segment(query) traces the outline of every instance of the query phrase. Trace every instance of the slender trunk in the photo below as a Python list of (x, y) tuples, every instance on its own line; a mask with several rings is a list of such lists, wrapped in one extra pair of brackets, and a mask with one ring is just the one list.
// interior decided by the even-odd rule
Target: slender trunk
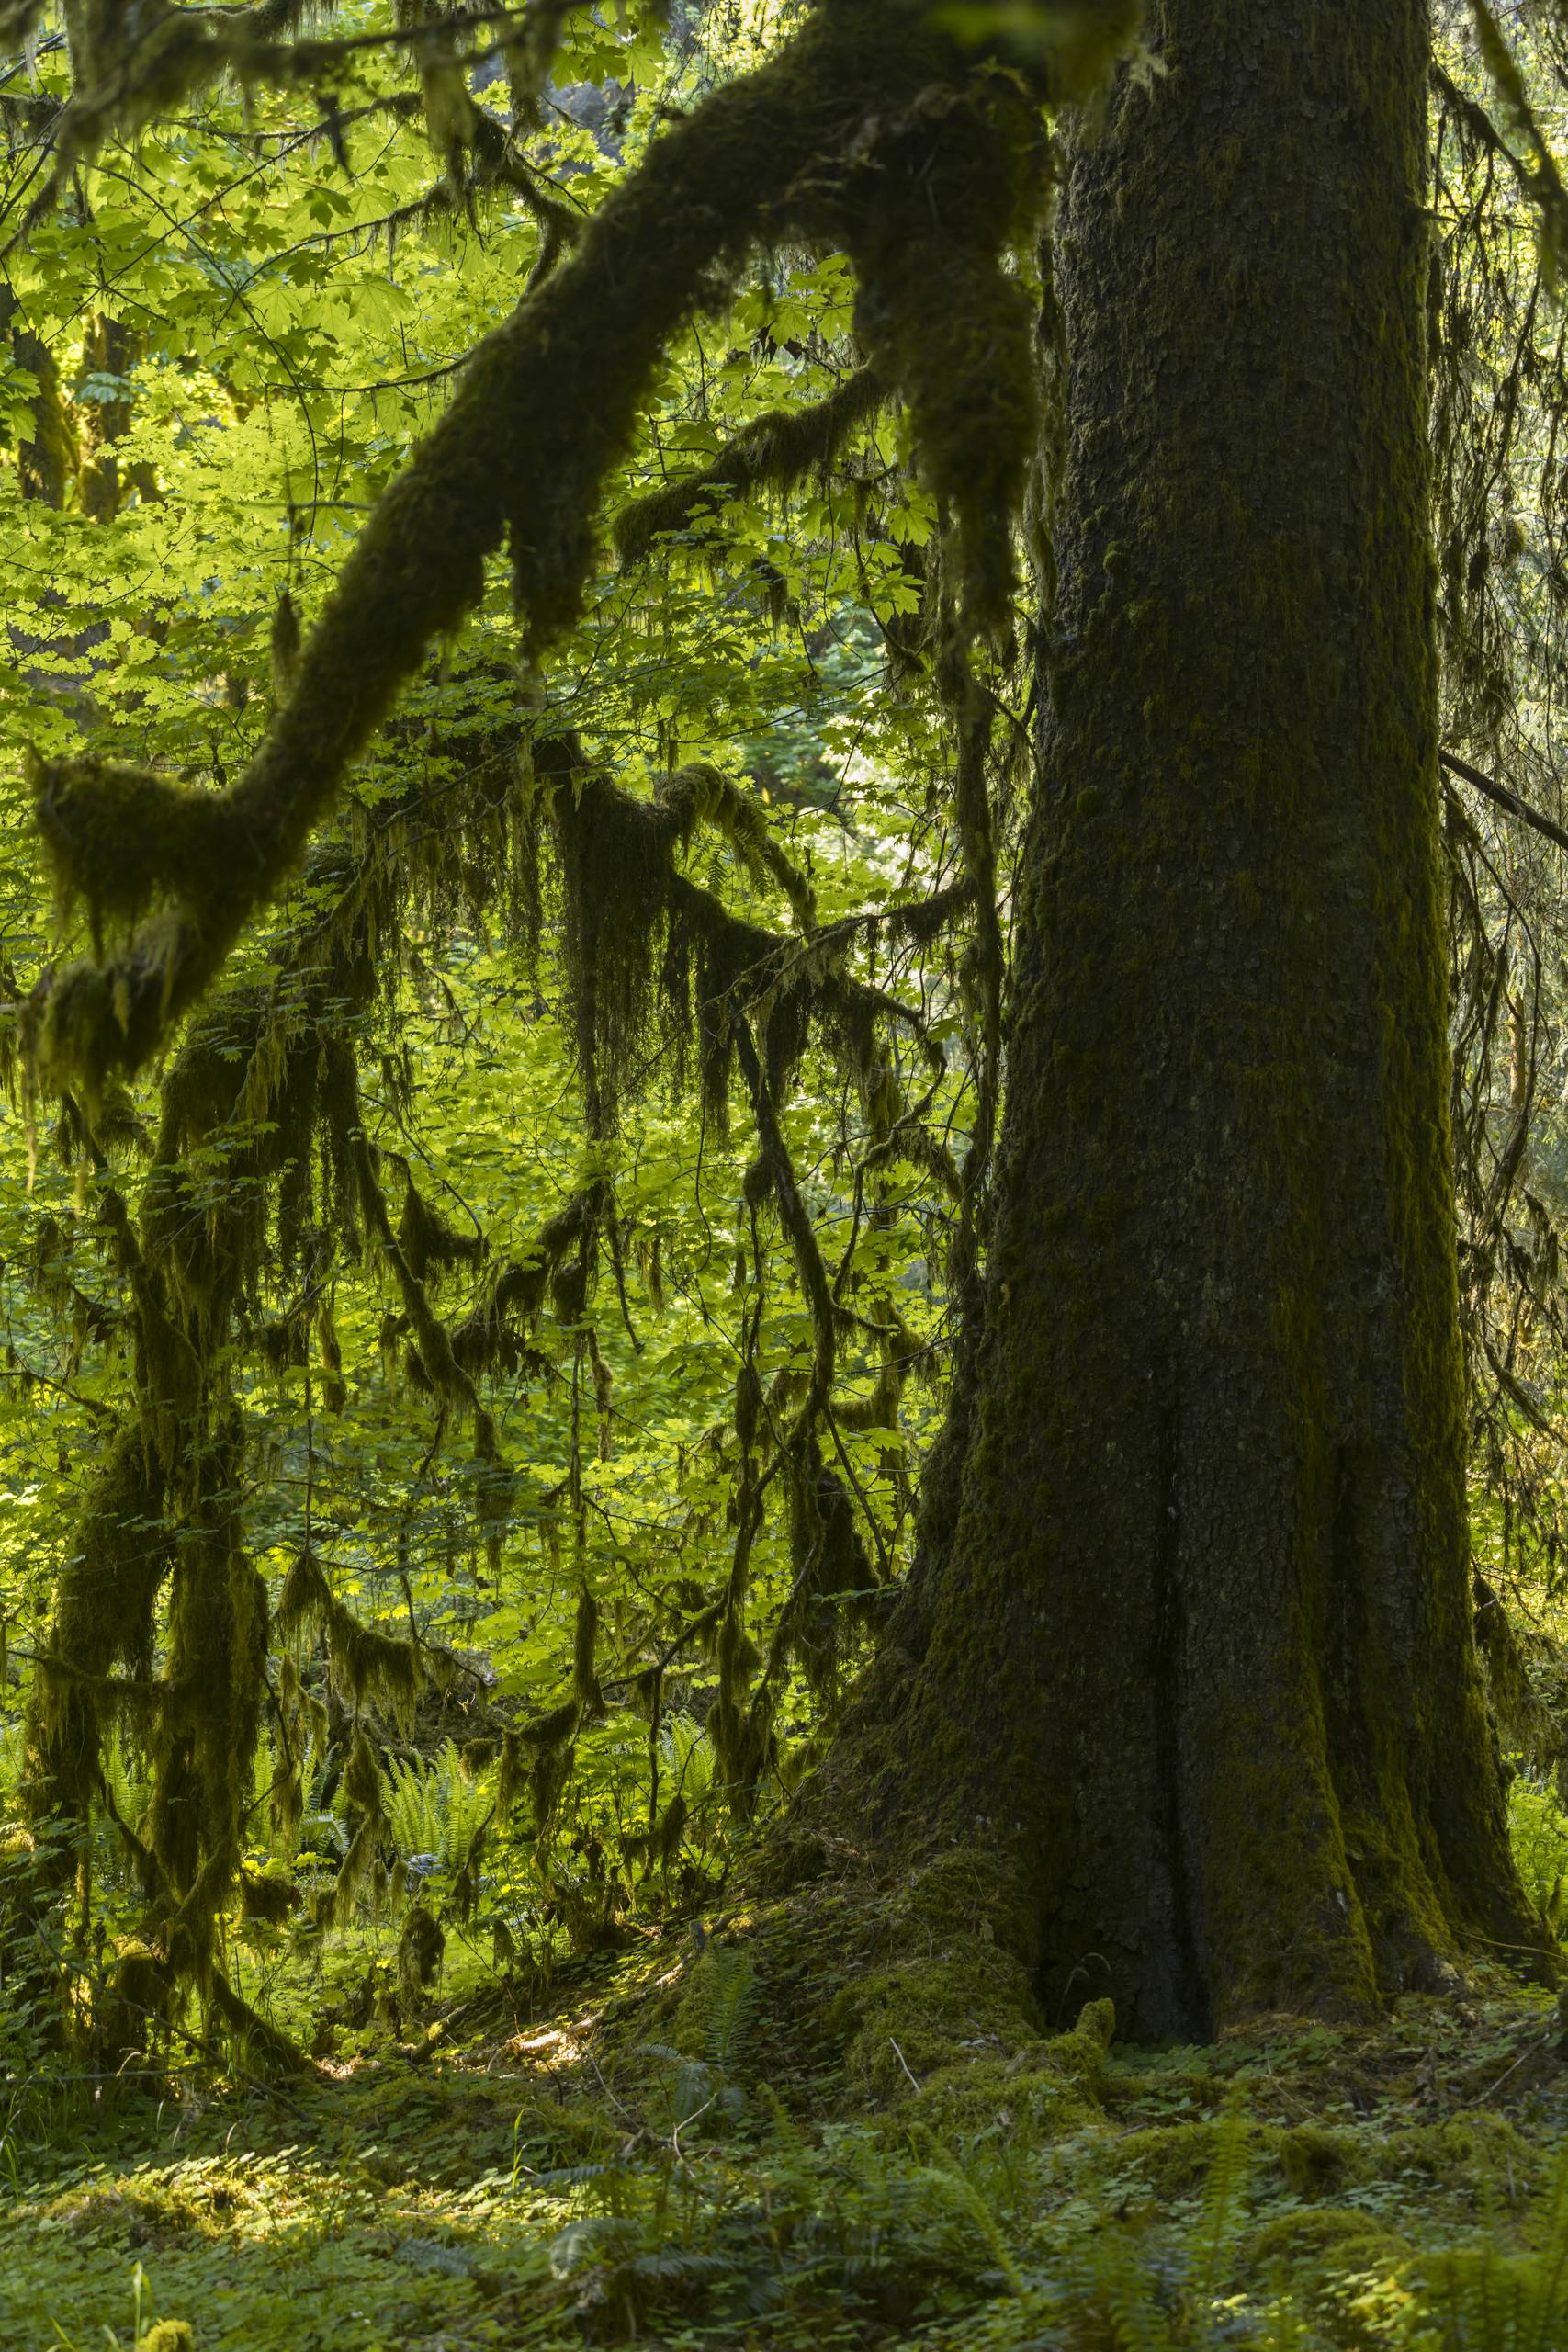
[(1500, 1780), (1477, 1677), (1471, 1624), (1447, 1074), (1426, 431), (1426, 0), (1167, 0), (1153, 27), (1168, 74), (1119, 91), (1106, 131), (1074, 158), (1057, 245), (1070, 379), (1038, 797), (1020, 881), (1007, 1103), (982, 1344), (956, 1476), (891, 1641), (824, 1777), (898, 1845), (976, 1842), (1005, 1856), (1045, 1998), (1109, 1989), (1131, 2031), (1201, 2035), (1259, 2007), (1364, 2008), (1387, 1988), (1437, 1980), (1468, 1941), (1540, 1945), (1508, 1858)]
[(57, 508), (62, 505), (78, 464), (75, 433), (62, 393), (58, 368), (49, 346), (25, 322), (20, 303), (11, 288), (0, 282), (0, 334), (8, 336), (12, 360), (33, 376), (39, 388), (31, 403), (33, 421), (31, 435), (18, 444), (17, 455), (17, 483), (22, 498), (39, 501)]

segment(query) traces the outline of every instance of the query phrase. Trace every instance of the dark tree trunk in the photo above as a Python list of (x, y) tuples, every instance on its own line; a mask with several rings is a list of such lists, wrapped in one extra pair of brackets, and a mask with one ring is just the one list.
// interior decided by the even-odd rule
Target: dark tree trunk
[(1110, 1990), (1130, 2031), (1199, 2036), (1260, 2007), (1365, 2008), (1390, 1987), (1443, 1981), (1445, 1961), (1478, 1939), (1506, 1949), (1542, 1940), (1514, 1877), (1471, 1626), (1450, 1137), (1427, 460), (1426, 5), (1419, 0), (1166, 0), (1152, 28), (1169, 74), (1119, 93), (1104, 134), (1075, 156), (1056, 245), (1071, 378), (1039, 791), (1019, 888), (1009, 1086), (981, 1349), (934, 1482), (923, 1560), (890, 1642), (824, 1776), (826, 1802), (852, 1797), (892, 1845), (966, 1842), (1003, 1856), (1046, 1999)]

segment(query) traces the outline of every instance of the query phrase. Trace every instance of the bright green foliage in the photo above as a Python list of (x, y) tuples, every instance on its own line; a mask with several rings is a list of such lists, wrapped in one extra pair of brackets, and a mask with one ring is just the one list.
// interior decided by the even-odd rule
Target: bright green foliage
[[(716, 1871), (723, 1817), (776, 1796), (826, 1717), (907, 1549), (915, 1468), (936, 1414), (974, 1029), (953, 945), (917, 912), (957, 875), (943, 821), (946, 721), (921, 667), (938, 511), (886, 394), (856, 404), (844, 432), (781, 463), (763, 498), (705, 507), (619, 569), (591, 548), (576, 626), (519, 663), (509, 582), (492, 563), (459, 634), (420, 669), (353, 783), (330, 843), (245, 940), (171, 1072), (56, 1102), (62, 1031), (17, 1025), (26, 1067), (0, 1173), (14, 1430), (0, 1589), (17, 1703), (32, 1711), (47, 1802), (95, 1813), (93, 1886), (123, 1937), (137, 1908), (113, 1815), (176, 1869), (298, 1868), (314, 1902), (335, 1817), (342, 1901), (379, 1901), (397, 1856), (430, 1851), (502, 1948), (553, 1951), (540, 1911), (586, 1935)], [(371, 506), (448, 403), (456, 365), (644, 160), (662, 116), (779, 48), (766, 7), (691, 46), (649, 18), (563, 17), (552, 86), (577, 94), (535, 124), (517, 59), (426, 65), (418, 107), (389, 14), (362, 6), (333, 17), (330, 111), (259, 71), (240, 97), (204, 68), (186, 111), (79, 130), (76, 165), (6, 262), (34, 363), (8, 376), (20, 489), (3, 507), (15, 661), (4, 682), (7, 739), (32, 746), (68, 946), (110, 949), (161, 895), (204, 906), (243, 861), (218, 801), (296, 688), (312, 623)], [(854, 274), (844, 252), (795, 245), (750, 258), (724, 309), (671, 341), (605, 487), (605, 523), (625, 522), (648, 490), (852, 379)], [(275, 1609), (262, 1746), (217, 1731), (202, 1781), (199, 1853), (164, 1851), (176, 1809), (149, 1663), (167, 1679), (197, 1506), (191, 1464), (221, 1419), (242, 1544)], [(825, 1338), (793, 1250), (780, 1248), (710, 991), (766, 947), (798, 958), (799, 1035), (766, 1066), (782, 1136), (835, 1287), (833, 1390), (802, 1412), (801, 1385)], [(606, 978), (626, 932), (618, 861), (576, 899), (572, 818), (583, 793), (534, 753), (567, 729), (634, 833), (663, 793), (674, 824), (649, 934), (679, 924), (690, 969)], [(1, 943), (18, 999), (57, 954), (21, 763), (10, 769)], [(427, 1844), (411, 1836), (421, 1758), (477, 1742), (496, 1751), (477, 1812), (444, 1764)], [(732, 1529), (749, 1464), (735, 1430), (738, 1373), (787, 1450)], [(130, 1550), (166, 1522), (173, 1548), (124, 1625), (94, 1615)], [(129, 1412), (157, 1457), (144, 1489), (95, 1487), (107, 1430)], [(35, 1663), (74, 1606), (103, 1635), (86, 1683)], [(344, 1793), (357, 1722), (387, 1740), (384, 1807)], [(100, 1532), (90, 1600), (54, 1601), (85, 1521)], [(217, 1567), (236, 1657), (251, 1606), (237, 1550)], [(62, 463), (42, 495), (33, 450), (53, 418)], [(68, 93), (66, 51), (44, 44), (43, 96)], [(902, 684), (889, 692), (886, 630), (901, 631)], [(716, 1690), (718, 1739), (694, 1737)]]
[(1564, 1875), (1568, 1872), (1568, 1822), (1551, 1785), (1518, 1772), (1510, 1782), (1508, 1795), (1511, 1842), (1524, 1884), (1539, 1908), (1556, 1928), (1563, 1917)]
[(407, 1860), (416, 1856), (434, 1858), (454, 1876), (461, 1867), (473, 1838), (494, 1803), (484, 1779), (469, 1776), (455, 1741), (448, 1739), (431, 1759), (391, 1758), (386, 1770), (386, 1811), (389, 1830), (400, 1856)]

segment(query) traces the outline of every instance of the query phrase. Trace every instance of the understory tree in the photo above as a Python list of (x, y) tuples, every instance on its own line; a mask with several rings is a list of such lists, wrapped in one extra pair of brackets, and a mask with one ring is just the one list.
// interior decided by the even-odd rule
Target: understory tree
[[(568, 1637), (491, 1729), (498, 1824), (524, 1810), (542, 1850), (585, 1745), (636, 1709), (649, 1765), (626, 1867), (669, 1868), (688, 1818), (660, 1783), (661, 1711), (704, 1659), (706, 1736), (735, 1810), (819, 1763), (780, 1846), (790, 1867), (847, 1841), (879, 1868), (978, 1849), (1001, 1886), (1004, 1928), (1051, 2003), (1096, 1990), (1134, 2031), (1193, 2038), (1259, 2007), (1362, 2010), (1476, 1946), (1538, 1961), (1546, 1939), (1517, 1885), (1469, 1589), (1466, 1368), (1457, 1273), (1439, 692), (1459, 708), (1485, 657), (1485, 617), (1438, 604), (1432, 514), (1450, 514), (1461, 572), (1496, 523), (1451, 403), (1431, 462), (1442, 257), (1427, 205), (1432, 29), (1423, 0), (1049, 0), (1004, 17), (824, 0), (728, 60), (628, 31), (617, 128), (564, 121), (586, 11), (374, 13), (307, 42), (289, 11), (67, 11), (54, 96), (13, 103), (28, 157), (11, 266), (90, 231), (137, 123), (304, 86), (325, 164), (289, 299), (335, 239), (459, 239), (504, 202), (526, 242), (523, 294), (486, 257), (481, 311), (498, 322), (452, 366), (307, 386), (334, 333), (274, 302), (218, 243), (201, 253), (201, 332), (276, 354), (260, 388), (254, 349), (204, 368), (175, 305), (144, 327), (101, 289), (73, 394), (23, 294), (10, 296), (19, 481), (41, 546), (80, 560), (73, 532), (153, 547), (178, 467), (222, 402), (229, 448), (260, 448), (290, 399), (306, 428), (289, 444), (285, 572), (264, 627), (215, 484), (199, 594), (144, 599), (134, 628), (52, 573), (12, 630), (48, 723), (30, 769), (38, 839), (81, 937), (17, 984), (13, 1044), (27, 1118), (76, 1187), (32, 1252), (35, 1304), (118, 1385), (88, 1399), (92, 1471), (30, 1659), (26, 1784), (38, 1838), (13, 1910), (46, 1938), (73, 1894), (85, 1937), (94, 1818), (107, 1811), (143, 1893), (125, 1981), (151, 2007), (197, 1985), (246, 2021), (223, 1957), (253, 1883), (257, 1743), (270, 1723), (271, 1815), (286, 1838), (313, 1739), (334, 1742), (352, 1831), (319, 1926), (382, 1876), (380, 1742), (471, 1664), (421, 1617), (415, 1505), (460, 1511), (475, 1581), (502, 1576), (525, 1530)], [(635, 1202), (635, 1138), (656, 1079), (688, 1088), (704, 1152), (745, 1136), (703, 1511), (705, 1576), (611, 1573), (623, 1552), (588, 1465), (614, 1444), (642, 1344), (631, 1293), (662, 1303), (660, 1219)], [(800, 629), (806, 724), (831, 708), (809, 564), (753, 526), (771, 495), (852, 549), (855, 591), (874, 617), (883, 757), (924, 763), (926, 808), (881, 890), (833, 888), (764, 690), (714, 756), (716, 661), (696, 649), (747, 614), (732, 668), (753, 682), (771, 630)], [(435, 1200), (415, 1062), (446, 1029), (514, 1102), (531, 1074), (520, 1042), (553, 991), (582, 1106), (565, 1182), (463, 1220)], [(368, 1376), (348, 1406), (354, 1340), (377, 1345), (428, 1417), (374, 1542), (393, 1599), (367, 1622), (331, 1557), (323, 1421), (404, 1413)], [(1484, 8), (1478, 66), (1497, 79), (1503, 128), (1450, 77), (1440, 149), (1471, 175), (1505, 153), (1550, 266), (1561, 195), (1517, 67)], [(440, 175), (365, 226), (332, 201), (361, 125), (435, 149)], [(915, 1376), (951, 1351), (951, 1401), (925, 1478), (913, 1566), (899, 1450)], [(712, 431), (749, 303), (780, 397)], [(861, 1642), (877, 1656), (825, 1759), (789, 1740), (793, 1692), (821, 1731)], [(540, 1492), (525, 1385), (562, 1398), (564, 1459)], [(381, 405), (424, 376), (442, 405), (411, 455)], [(145, 1754), (150, 1792), (134, 1821), (105, 1767), (111, 1737)], [(897, 1264), (919, 1220), (935, 1311), (914, 1311)], [(359, 527), (326, 537), (345, 483), (377, 490)], [(280, 183), (296, 144), (286, 112), (254, 171)], [(1489, 900), (1469, 993), (1496, 999)], [(626, 644), (677, 638), (655, 691)], [(601, 1928), (625, 1890), (592, 1855)], [(672, 376), (700, 388), (667, 443)]]

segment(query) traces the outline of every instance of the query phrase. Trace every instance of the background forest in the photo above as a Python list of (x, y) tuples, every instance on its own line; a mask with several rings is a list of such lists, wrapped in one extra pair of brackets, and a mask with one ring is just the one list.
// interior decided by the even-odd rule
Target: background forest
[[(544, 284), (653, 141), (773, 52), (790, 13), (761, 1), (517, 10), (344, 1), (168, 14), (121, 58), (112, 105), (72, 59), (116, 14), (11, 6), (1, 86), (0, 553), (6, 586), (0, 772), (0, 2342), (180, 2346), (669, 2343), (1551, 2346), (1568, 2340), (1568, 2176), (1551, 2152), (1565, 2112), (1551, 2006), (1483, 1974), (1463, 2000), (1415, 2002), (1380, 2035), (1318, 2026), (1214, 2049), (1106, 2053), (1111, 2019), (1071, 2011), (1028, 2026), (974, 1883), (917, 1882), (874, 1903), (757, 1896), (747, 1860), (819, 1754), (906, 1572), (927, 1453), (982, 1258), (1032, 695), (1026, 650), (1049, 627), (1048, 459), (1032, 483), (1009, 621), (961, 674), (943, 660), (964, 497), (917, 456), (907, 410), (870, 362), (843, 252), (782, 242), (667, 342), (604, 490), (580, 594), (549, 602), (577, 464), (592, 479), (597, 427), (589, 404), (538, 418), (562, 485), (513, 569), (493, 555), (276, 896), (235, 912), (244, 840), (146, 798), (138, 773), (223, 788), (246, 769), (366, 520), (525, 284)], [(1558, 705), (1568, 675), (1568, 26), (1551, 6), (1444, 10), (1432, 85), (1436, 527), (1452, 953), (1454, 1118), (1480, 1636), (1527, 1892), (1559, 1927), (1568, 1887), (1568, 843)], [(96, 961), (152, 919), (239, 944), (201, 995), (170, 992), (159, 1052), (109, 1050), (106, 1004), (126, 1035), (142, 1009)], [(1008, 279), (1054, 341), (1048, 242), (1015, 244)], [(637, 285), (604, 288), (604, 350), (640, 332)], [(459, 560), (426, 516), (433, 579)], [(166, 817), (173, 894), (146, 848)]]

